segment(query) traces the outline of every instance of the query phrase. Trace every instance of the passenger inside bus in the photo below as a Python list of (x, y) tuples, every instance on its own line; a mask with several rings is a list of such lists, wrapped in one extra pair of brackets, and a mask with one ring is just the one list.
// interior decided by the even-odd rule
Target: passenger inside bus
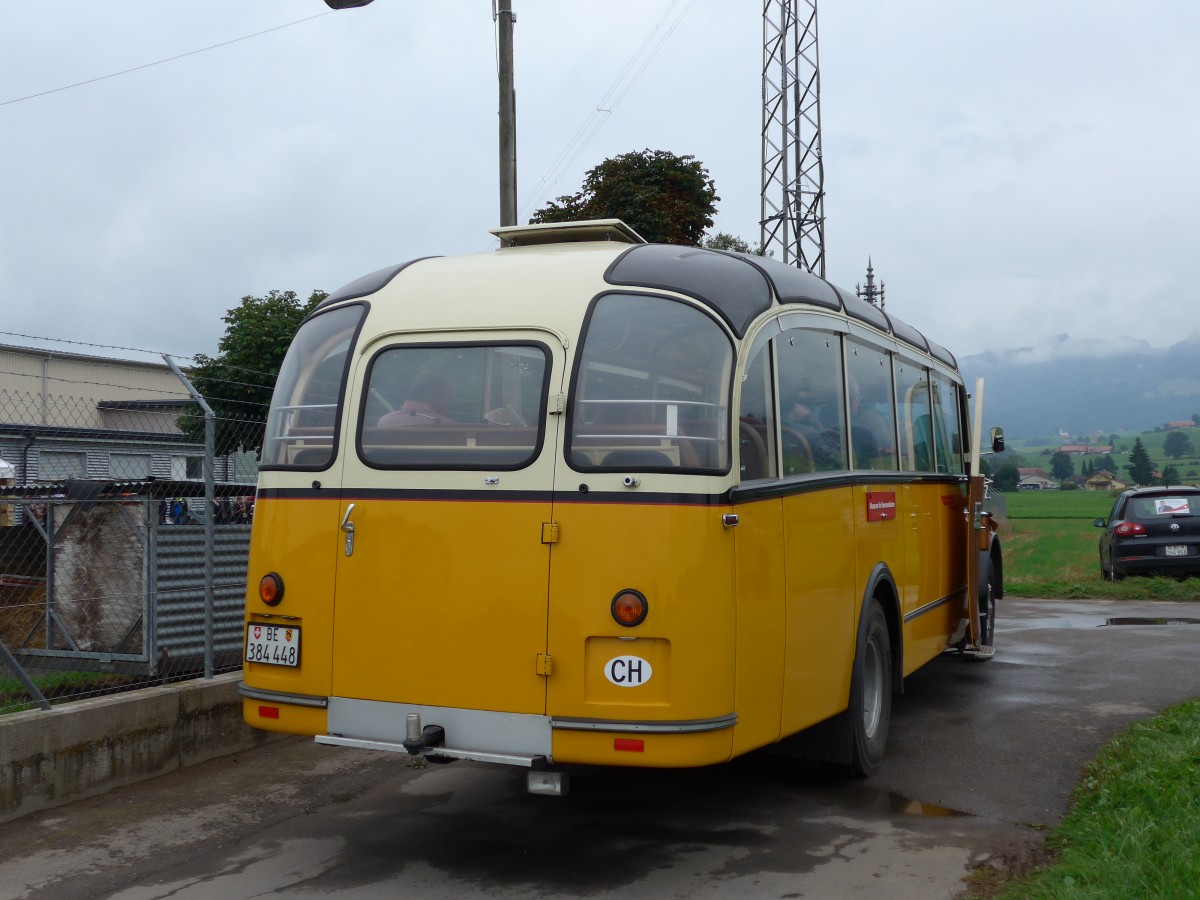
[(836, 424), (832, 427), (825, 425), (821, 410), (830, 408), (832, 401), (823, 403), (816, 399), (812, 391), (803, 388), (794, 393), (789, 411), (784, 413), (781, 418), (784, 426), (795, 430), (805, 440), (816, 471), (836, 470), (842, 466), (842, 452)]
[(378, 425), (385, 427), (401, 427), (458, 424), (447, 412), (451, 405), (451, 389), (448, 379), (443, 375), (436, 373), (423, 373), (416, 378), (409, 392), (408, 398), (401, 407), (380, 417)]
[(876, 433), (875, 423), (883, 424), (878, 413), (863, 408), (860, 389), (855, 378), (851, 375), (847, 381), (850, 415), (851, 445), (853, 453), (853, 468), (872, 468), (872, 462), (879, 454), (879, 443)]

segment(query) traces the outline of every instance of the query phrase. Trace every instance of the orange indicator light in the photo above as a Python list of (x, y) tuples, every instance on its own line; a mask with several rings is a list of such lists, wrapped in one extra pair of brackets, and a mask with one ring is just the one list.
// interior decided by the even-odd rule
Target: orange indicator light
[(646, 617), (648, 610), (646, 597), (636, 590), (628, 589), (622, 591), (615, 596), (611, 605), (611, 613), (616, 622), (624, 626), (631, 627), (640, 624)]
[(269, 573), (260, 580), (259, 587), (259, 597), (267, 606), (275, 606), (283, 599), (284, 587), (281, 577), (275, 573)]

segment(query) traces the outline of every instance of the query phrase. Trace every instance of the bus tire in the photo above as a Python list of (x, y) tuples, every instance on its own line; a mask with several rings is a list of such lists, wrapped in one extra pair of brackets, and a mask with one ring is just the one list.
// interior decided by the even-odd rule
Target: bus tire
[(868, 607), (866, 627), (862, 629), (852, 678), (850, 704), (848, 714), (851, 720), (850, 774), (860, 778), (874, 773), (882, 763), (889, 730), (892, 705), (892, 648), (886, 617), (878, 600), (873, 599)]
[[(994, 562), (989, 558), (986, 571), (986, 578), (979, 599), (980, 643), (985, 646), (994, 646), (995, 630), (996, 601), (994, 587), (996, 582)], [(992, 657), (969, 657), (975, 661), (988, 661)]]

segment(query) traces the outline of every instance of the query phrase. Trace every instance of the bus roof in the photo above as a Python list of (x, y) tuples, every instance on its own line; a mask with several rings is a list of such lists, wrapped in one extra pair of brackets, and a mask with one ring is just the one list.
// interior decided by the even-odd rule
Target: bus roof
[(920, 331), (849, 292), (803, 270), (766, 257), (685, 246), (646, 243), (636, 231), (617, 219), (505, 227), (491, 231), (502, 243), (494, 252), (452, 257), (424, 257), (381, 269), (348, 283), (323, 301), (317, 309), (379, 293), (373, 308), (396, 301), (396, 328), (518, 327), (538, 324), (575, 334), (591, 299), (607, 287), (670, 291), (693, 298), (717, 314), (740, 339), (753, 321), (775, 303), (800, 305), (845, 315), (958, 369), (953, 353), (926, 339)]

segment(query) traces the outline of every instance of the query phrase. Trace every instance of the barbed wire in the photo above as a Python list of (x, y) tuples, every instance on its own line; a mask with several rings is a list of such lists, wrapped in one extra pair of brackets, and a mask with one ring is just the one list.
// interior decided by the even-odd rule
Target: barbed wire
[[(201, 357), (206, 361), (215, 361), (231, 371), (272, 378), (276, 377), (277, 373), (232, 364), (213, 356), (201, 353), (194, 356), (157, 350), (102, 344), (0, 330), (0, 335), (50, 343), (58, 343), (67, 345), (145, 354), (160, 357), (168, 356), (175, 360), (182, 360), (199, 366)], [(138, 360), (124, 360), (118, 357), (94, 356), (95, 363), (84, 363), (92, 365), (115, 362), (142, 362)], [(39, 347), (22, 347), (11, 344), (12, 349), (56, 352), (55, 350)], [(248, 383), (243, 386), (258, 387), (262, 386)]]

